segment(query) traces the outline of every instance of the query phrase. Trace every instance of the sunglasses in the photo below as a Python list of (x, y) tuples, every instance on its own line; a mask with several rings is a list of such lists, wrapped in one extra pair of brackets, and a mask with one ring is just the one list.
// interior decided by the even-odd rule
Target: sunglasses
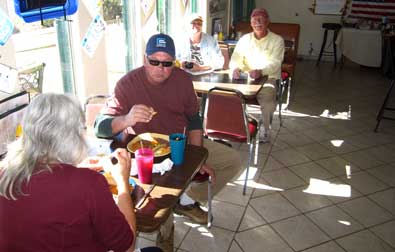
[(160, 64), (164, 67), (170, 67), (172, 66), (174, 62), (172, 61), (160, 61), (151, 59), (147, 57), (149, 64), (153, 66), (159, 66)]

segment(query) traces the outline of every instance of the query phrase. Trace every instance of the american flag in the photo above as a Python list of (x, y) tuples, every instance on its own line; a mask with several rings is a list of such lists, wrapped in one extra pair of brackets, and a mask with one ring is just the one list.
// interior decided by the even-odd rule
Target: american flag
[(383, 17), (388, 17), (388, 21), (395, 22), (395, 0), (351, 0), (351, 6), (350, 11), (348, 17), (353, 18), (360, 18), (372, 20), (377, 21), (381, 21)]

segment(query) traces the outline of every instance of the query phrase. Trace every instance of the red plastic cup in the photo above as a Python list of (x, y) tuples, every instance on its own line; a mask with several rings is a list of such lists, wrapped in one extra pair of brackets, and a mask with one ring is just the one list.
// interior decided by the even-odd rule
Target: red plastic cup
[(138, 175), (138, 177), (141, 183), (146, 184), (151, 184), (152, 182), (152, 172), (153, 164), (154, 154), (152, 150), (148, 148), (142, 148), (135, 151), (135, 157), (137, 165)]

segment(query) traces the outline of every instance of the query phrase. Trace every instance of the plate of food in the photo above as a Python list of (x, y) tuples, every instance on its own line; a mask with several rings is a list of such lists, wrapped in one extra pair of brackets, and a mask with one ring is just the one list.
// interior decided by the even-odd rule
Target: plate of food
[(169, 137), (170, 136), (162, 134), (156, 133), (144, 133), (139, 135), (138, 135), (130, 141), (127, 145), (127, 149), (132, 153), (133, 153), (138, 149), (139, 149), (143, 146), (144, 148), (148, 148), (152, 149), (154, 153), (154, 157), (162, 157), (170, 154)]

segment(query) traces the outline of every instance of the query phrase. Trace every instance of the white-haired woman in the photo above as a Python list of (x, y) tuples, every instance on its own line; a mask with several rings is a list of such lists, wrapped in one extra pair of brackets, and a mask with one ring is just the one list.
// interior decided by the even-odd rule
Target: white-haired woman
[(88, 169), (79, 169), (75, 166), (86, 157), (86, 147), (83, 134), (84, 122), (84, 115), (79, 102), (71, 96), (59, 94), (41, 94), (33, 100), (26, 110), (22, 125), (24, 132), (22, 137), (9, 146), (8, 152), (0, 165), (0, 251), (109, 251), (133, 251), (136, 232), (136, 223), (128, 179), (130, 172), (130, 155), (123, 149), (117, 149), (113, 155), (117, 158), (118, 163), (109, 168), (117, 184), (118, 194), (118, 207), (114, 202), (106, 181), (102, 175)]

